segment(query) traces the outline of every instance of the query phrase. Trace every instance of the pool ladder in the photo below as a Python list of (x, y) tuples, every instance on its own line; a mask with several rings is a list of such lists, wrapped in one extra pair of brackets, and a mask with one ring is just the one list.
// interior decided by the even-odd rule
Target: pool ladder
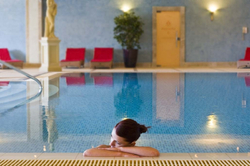
[[(27, 73), (7, 63), (1, 60), (0, 59), (0, 64), (3, 65), (4, 65), (20, 73), (33, 80), (39, 85), (38, 93), (30, 98), (19, 104), (8, 110), (9, 111), (21, 106), (35, 99), (41, 95), (43, 88), (41, 83), (38, 79)], [(0, 115), (2, 114), (1, 112)]]

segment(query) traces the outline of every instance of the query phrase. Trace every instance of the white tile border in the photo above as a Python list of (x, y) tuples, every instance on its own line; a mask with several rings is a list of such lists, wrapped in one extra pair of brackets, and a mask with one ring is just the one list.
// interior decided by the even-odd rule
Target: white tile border
[(176, 159), (181, 160), (190, 160), (192, 159), (189, 153), (161, 153), (159, 157), (153, 157), (153, 159), (164, 160), (171, 160), (169, 159), (174, 160), (178, 160)]
[(225, 154), (227, 153), (190, 153), (191, 158), (194, 160), (212, 160), (210, 159), (215, 160), (228, 160), (230, 159), (228, 155)]
[(6, 153), (0, 153), (0, 157), (4, 155)]
[[(39, 78), (48, 77), (48, 76), (52, 76), (59, 73), (64, 73), (73, 72), (78, 73), (82, 72), (93, 73), (122, 73), (126, 72), (139, 73), (207, 73), (250, 73), (250, 69), (239, 69), (232, 67), (224, 67), (226, 68), (218, 67), (219, 68), (213, 67), (215, 68), (207, 67), (202, 67), (182, 68), (145, 68), (141, 67), (143, 68), (120, 68), (104, 69), (100, 69), (80, 68), (81, 69), (75, 68), (70, 69), (66, 68), (67, 69), (63, 68), (61, 72), (49, 72), (43, 73), (45, 72), (40, 72), (38, 68), (30, 68), (24, 69), (22, 70), (30, 74)], [(27, 77), (13, 70), (9, 69), (0, 69), (0, 80), (11, 80), (27, 78)]]
[(153, 160), (153, 157), (137, 157), (133, 158), (129, 157), (116, 157), (113, 159), (118, 160)]
[(226, 153), (229, 157), (230, 159), (237, 160), (250, 160), (250, 152), (248, 153)]
[(0, 156), (0, 159), (38, 159), (42, 153), (5, 153), (4, 155)]
[(76, 159), (79, 153), (44, 153), (40, 155), (37, 159), (69, 159), (71, 160)]
[(0, 153), (0, 160), (9, 159), (36, 159), (40, 160), (47, 159), (56, 159), (61, 160), (59, 159), (72, 160), (250, 160), (250, 153), (161, 153), (159, 157), (142, 157), (136, 158), (116, 157), (83, 157), (83, 153)]

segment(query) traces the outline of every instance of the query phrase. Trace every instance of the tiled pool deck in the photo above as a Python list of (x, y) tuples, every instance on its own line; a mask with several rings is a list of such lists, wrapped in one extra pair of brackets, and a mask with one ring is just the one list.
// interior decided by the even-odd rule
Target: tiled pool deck
[[(250, 160), (250, 152), (248, 153), (161, 153), (159, 157), (150, 157), (132, 158), (110, 157), (83, 157), (82, 153), (0, 153), (0, 160), (9, 159), (52, 159), (67, 159), (71, 160), (102, 159), (134, 159), (138, 160), (143, 159), (155, 159), (178, 160)], [(77, 69), (63, 69), (62, 73), (63, 72), (84, 72), (97, 73), (102, 72), (106, 73), (129, 72), (133, 72), (166, 73), (208, 73), (206, 72), (213, 73), (250, 73), (250, 69), (238, 69), (233, 67), (229, 68), (207, 68), (197, 67), (195, 68), (126, 68), (104, 69), (91, 69), (87, 68)], [(20, 74), (15, 71), (8, 69), (0, 70), (0, 81), (10, 81), (26, 79), (26, 77)], [(47, 73), (41, 72), (37, 69), (22, 69), (31, 75), (36, 76), (38, 78), (42, 78), (55, 75), (59, 72), (51, 72)]]
[(133, 158), (113, 157), (83, 157), (82, 153), (0, 153), (0, 160), (11, 159), (19, 160), (22, 159), (28, 160), (33, 159), (43, 160), (45, 159), (49, 160), (53, 159), (62, 160), (79, 160), (100, 159), (116, 159), (118, 160), (123, 159), (148, 160), (154, 159), (161, 160), (250, 160), (250, 153), (161, 153), (159, 157), (147, 157)]
[[(98, 69), (82, 68), (78, 69), (72, 68), (74, 69), (65, 68), (61, 71), (64, 73), (65, 72), (78, 72), (103, 73), (111, 73), (128, 72), (149, 73), (207, 73), (205, 72), (214, 73), (250, 73), (250, 68), (244, 69), (238, 69), (234, 67), (222, 68), (223, 67), (218, 68), (200, 67), (196, 67), (194, 68), (123, 68), (103, 69)], [(0, 81), (9, 80), (16, 80), (25, 79), (27, 78), (23, 75), (13, 70), (7, 69), (0, 69)], [(54, 75), (59, 72), (51, 72), (47, 73), (41, 72), (36, 68), (26, 68), (28, 69), (23, 69), (23, 70), (31, 75), (41, 77), (45, 77)]]

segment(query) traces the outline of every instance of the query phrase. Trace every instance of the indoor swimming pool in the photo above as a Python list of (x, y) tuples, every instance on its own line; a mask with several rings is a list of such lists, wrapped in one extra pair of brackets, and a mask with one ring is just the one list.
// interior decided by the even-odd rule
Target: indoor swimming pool
[(245, 73), (132, 73), (66, 73), (42, 78), (43, 92), (39, 98), (14, 109), (13, 106), (17, 105), (37, 93), (38, 86), (34, 82), (27, 80), (15, 82), (0, 81), (0, 153), (35, 153), (39, 152), (58, 153), (80, 153), (87, 149), (103, 144), (109, 144), (111, 131), (116, 123), (125, 118), (131, 118), (142, 124), (151, 127), (148, 133), (142, 134), (136, 145), (141, 146), (151, 146), (163, 153), (250, 153), (250, 75)]

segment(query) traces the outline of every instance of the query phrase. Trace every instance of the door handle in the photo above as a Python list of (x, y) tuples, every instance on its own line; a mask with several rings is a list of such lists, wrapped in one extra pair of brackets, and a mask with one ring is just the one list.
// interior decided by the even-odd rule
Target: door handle
[(176, 32), (176, 47), (178, 47), (178, 41), (180, 41), (180, 37), (178, 37), (178, 32)]

